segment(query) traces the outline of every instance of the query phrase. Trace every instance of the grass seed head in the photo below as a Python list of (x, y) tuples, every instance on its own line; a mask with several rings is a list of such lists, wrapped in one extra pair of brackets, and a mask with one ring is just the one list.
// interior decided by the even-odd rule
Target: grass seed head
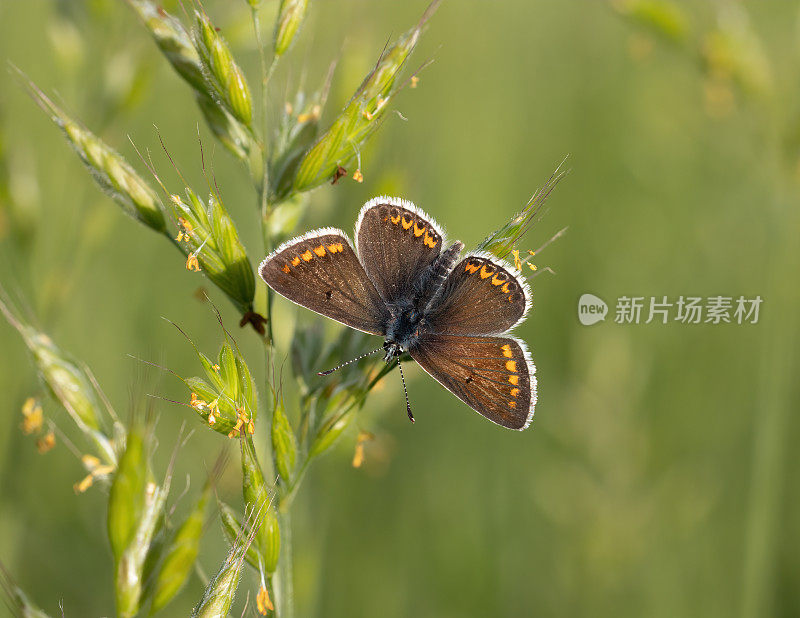
[(329, 128), (305, 154), (294, 177), (292, 187), (292, 192), (305, 192), (333, 179), (339, 167), (345, 167), (356, 158), (361, 147), (380, 125), (391, 101), (400, 89), (398, 78), (402, 69), (417, 43), (424, 25), (438, 3), (433, 2), (418, 24), (399, 38), (393, 45), (382, 54), (376, 65), (365, 78), (349, 102)]
[(164, 233), (166, 229), (163, 206), (155, 191), (148, 184), (127, 162), (123, 157), (90, 131), (69, 116), (31, 82), (27, 80), (27, 86), (31, 95), (37, 103), (62, 130), (75, 151), (101, 189), (123, 208), (126, 213), (157, 232)]

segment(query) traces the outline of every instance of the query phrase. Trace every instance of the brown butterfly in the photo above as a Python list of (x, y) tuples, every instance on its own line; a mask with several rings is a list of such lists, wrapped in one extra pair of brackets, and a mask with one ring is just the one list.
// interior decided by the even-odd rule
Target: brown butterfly
[[(507, 332), (523, 320), (531, 304), (527, 282), (516, 268), (487, 253), (476, 252), (458, 261), (464, 245), (458, 240), (444, 249), (444, 236), (436, 222), (411, 203), (398, 198), (378, 197), (363, 205), (355, 227), (355, 248), (341, 230), (330, 228), (316, 230), (282, 244), (260, 264), (259, 274), (274, 291), (300, 305), (357, 330), (384, 337), (382, 349), (386, 363), (397, 359), (401, 375), (400, 357), (405, 351), (432, 377), (481, 415), (502, 426), (522, 431), (532, 422), (536, 400), (535, 368), (525, 343)], [(414, 421), (406, 393), (407, 413)]]

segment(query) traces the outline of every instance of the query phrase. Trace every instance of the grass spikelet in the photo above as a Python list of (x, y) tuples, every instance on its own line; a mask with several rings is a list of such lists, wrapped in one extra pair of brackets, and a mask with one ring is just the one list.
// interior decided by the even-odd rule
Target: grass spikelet
[(175, 218), (181, 227), (178, 237), (178, 243), (183, 242), (184, 251), (188, 256), (196, 258), (198, 267), (244, 313), (252, 310), (252, 304), (255, 291), (255, 279), (253, 267), (241, 242), (234, 223), (218, 196), (210, 193), (207, 206), (192, 189), (186, 188), (187, 201), (183, 201), (178, 195), (173, 195), (170, 202)]
[(208, 584), (200, 601), (191, 614), (192, 618), (218, 618), (227, 616), (233, 603), (238, 586), (244, 562), (248, 549), (253, 542), (262, 514), (258, 511), (253, 511), (241, 532), (234, 541), (225, 559), (220, 568)]
[(155, 613), (167, 605), (184, 586), (190, 575), (198, 555), (205, 519), (205, 515), (216, 481), (223, 469), (226, 458), (221, 456), (208, 478), (198, 498), (192, 506), (188, 515), (177, 529), (165, 549), (163, 561), (156, 577), (152, 596), (151, 613)]
[(253, 116), (253, 104), (249, 86), (243, 72), (235, 60), (226, 42), (205, 13), (201, 10), (195, 10), (195, 28), (193, 35), (195, 46), (202, 63), (207, 84), (213, 91), (214, 98), (222, 103), (234, 117), (246, 126), (251, 124)]
[(273, 49), (276, 56), (282, 56), (289, 48), (304, 19), (307, 6), (309, 0), (282, 0), (281, 3), (275, 28)]

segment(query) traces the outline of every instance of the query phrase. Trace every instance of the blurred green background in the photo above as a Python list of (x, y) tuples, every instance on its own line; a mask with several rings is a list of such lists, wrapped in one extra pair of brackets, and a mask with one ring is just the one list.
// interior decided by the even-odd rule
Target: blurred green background
[[(676, 3), (689, 22), (687, 35), (620, 15), (609, 3), (590, 1), (449, 2), (440, 6), (411, 61), (413, 67), (432, 57), (416, 88), (401, 93), (393, 113), (362, 155), (363, 185), (348, 179), (315, 191), (302, 230), (332, 224), (350, 231), (361, 204), (378, 193), (402, 194), (442, 222), (451, 236), (473, 246), (520, 208), (567, 154), (570, 174), (559, 184), (522, 248), (536, 248), (565, 225), (570, 230), (538, 258), (558, 273), (534, 278), (534, 310), (517, 333), (529, 343), (539, 373), (540, 399), (532, 428), (520, 434), (492, 426), (411, 365), (407, 370), (416, 425), (406, 420), (399, 379), (391, 374), (358, 417), (357, 427), (376, 433), (361, 470), (351, 467), (355, 431), (312, 469), (295, 506), (295, 587), (298, 616), (707, 616), (800, 616), (800, 505), (798, 439), (798, 151), (800, 113), (800, 15), (794, 2)], [(14, 295), (28, 298), (32, 313), (60, 345), (90, 365), (109, 398), (122, 411), (142, 369), (128, 354), (155, 359), (183, 374), (198, 372), (191, 348), (160, 316), (177, 321), (203, 350), (216, 351), (221, 337), (211, 310), (193, 296), (202, 279), (186, 271), (175, 249), (126, 217), (98, 191), (58, 132), (7, 71), (0, 82), (0, 139), (6, 196), (0, 214), (0, 280)], [(203, 187), (196, 130), (198, 124), (221, 191), (255, 262), (262, 254), (250, 180), (206, 132), (185, 85), (174, 76), (127, 5), (109, 0), (0, 1), (0, 59), (14, 63), (141, 169), (127, 136), (152, 152), (160, 172), (174, 181), (152, 125), (158, 126), (174, 159), (195, 186)], [(109, 615), (114, 607), (102, 488), (77, 496), (71, 488), (84, 471), (63, 441), (45, 456), (19, 431), (21, 403), (41, 390), (24, 345), (11, 327), (0, 321), (0, 558), (25, 590), (52, 615), (83, 616)], [(332, 118), (377, 58), (386, 41), (415, 24), (426, 3), (316, 0), (290, 58), (274, 77), (271, 104), (277, 109), (301, 79), (319, 82), (331, 60), (339, 61), (325, 118)], [(613, 324), (613, 304), (618, 296), (740, 296), (764, 298), (758, 325)], [(256, 85), (258, 61), (245, 1), (207, 0), (208, 9)], [(196, 490), (220, 445), (219, 436), (197, 430), (181, 454), (174, 496), (190, 473)], [(159, 403), (159, 470), (163, 470), (182, 421), (200, 427), (186, 409)], [(709, 31), (733, 27), (741, 67), (708, 69)], [(577, 322), (577, 298), (588, 291), (606, 300), (612, 313), (606, 321), (588, 328)], [(203, 570), (213, 573), (226, 551), (217, 521), (212, 518), (201, 552)], [(187, 615), (203, 589), (195, 577), (165, 615)], [(231, 465), (218, 490), (223, 497), (239, 497), (238, 466)], [(237, 338), (262, 376), (260, 344), (241, 330)], [(322, 320), (280, 302), (276, 320)], [(164, 378), (155, 389), (166, 397), (185, 397), (175, 380)], [(211, 292), (231, 327), (239, 317), (219, 294)], [(68, 419), (51, 400), (44, 409), (67, 431)], [(246, 578), (239, 597), (256, 590)], [(290, 332), (281, 326), (283, 354)]]

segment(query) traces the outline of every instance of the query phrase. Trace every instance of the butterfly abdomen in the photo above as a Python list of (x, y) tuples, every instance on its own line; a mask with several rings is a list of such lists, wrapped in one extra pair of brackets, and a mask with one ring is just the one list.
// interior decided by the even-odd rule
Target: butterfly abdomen
[(458, 259), (464, 246), (461, 241), (455, 241), (452, 245), (439, 255), (437, 259), (430, 265), (419, 279), (417, 285), (418, 297), (423, 303), (422, 308), (426, 310), (430, 307), (434, 300), (438, 295), (447, 276)]

